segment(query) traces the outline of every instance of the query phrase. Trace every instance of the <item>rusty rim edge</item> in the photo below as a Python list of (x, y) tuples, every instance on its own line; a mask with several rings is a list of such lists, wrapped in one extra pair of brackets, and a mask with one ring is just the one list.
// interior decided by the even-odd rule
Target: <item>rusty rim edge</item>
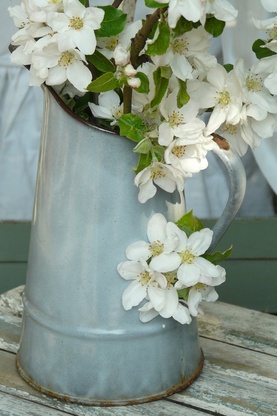
[(181, 391), (189, 387), (199, 376), (202, 371), (204, 363), (204, 355), (202, 349), (200, 349), (200, 358), (198, 366), (194, 372), (190, 376), (180, 383), (156, 395), (144, 397), (132, 400), (132, 399), (127, 400), (109, 401), (88, 399), (69, 396), (62, 394), (56, 393), (51, 390), (42, 387), (38, 384), (29, 376), (25, 372), (20, 365), (19, 360), (18, 354), (16, 354), (16, 366), (18, 371), (20, 375), (30, 386), (34, 388), (41, 393), (47, 395), (64, 402), (89, 406), (108, 407), (121, 406), (134, 405), (146, 403), (159, 400), (165, 398)]

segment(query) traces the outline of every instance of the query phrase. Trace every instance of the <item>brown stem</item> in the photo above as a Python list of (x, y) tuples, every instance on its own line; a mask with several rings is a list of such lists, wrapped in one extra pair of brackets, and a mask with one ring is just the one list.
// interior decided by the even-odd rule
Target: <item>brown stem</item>
[(132, 107), (131, 109), (132, 97), (132, 88), (128, 86), (124, 86), (123, 93), (123, 113), (126, 114), (131, 113)]
[[(142, 63), (146, 61), (145, 56), (146, 55), (138, 56), (143, 49), (145, 45), (147, 39), (152, 29), (154, 24), (159, 20), (161, 13), (162, 9), (158, 8), (153, 14), (147, 16), (145, 22), (142, 27), (136, 35), (132, 40), (130, 55), (130, 61), (132, 65), (135, 69)], [(131, 112), (132, 106), (132, 89), (125, 85), (123, 93), (123, 108), (124, 114)]]
[(121, 4), (123, 1), (124, 0), (114, 0), (113, 4), (112, 5), (113, 7), (118, 8)]
[(138, 32), (134, 38), (132, 39), (132, 43), (131, 47), (130, 56), (131, 63), (135, 69), (140, 65), (139, 55), (140, 53), (143, 49), (145, 45), (147, 39), (152, 30), (153, 26), (157, 23), (160, 17), (162, 10), (161, 8), (157, 8), (153, 14), (147, 16), (145, 21), (142, 27)]

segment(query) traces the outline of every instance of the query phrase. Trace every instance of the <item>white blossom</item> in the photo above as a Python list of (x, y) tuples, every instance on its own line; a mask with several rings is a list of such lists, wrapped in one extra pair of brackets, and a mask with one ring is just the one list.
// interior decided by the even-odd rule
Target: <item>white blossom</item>
[(153, 160), (150, 166), (148, 166), (138, 173), (135, 178), (135, 185), (139, 187), (140, 189), (138, 197), (139, 202), (144, 203), (155, 195), (157, 191), (156, 185), (157, 186), (169, 193), (173, 193), (176, 189), (180, 192), (182, 192), (184, 188), (185, 176), (183, 172), (173, 167), (157, 161)]
[(152, 59), (155, 64), (159, 66), (164, 66), (169, 65), (176, 77), (184, 81), (192, 78), (202, 72), (214, 67), (216, 64), (216, 58), (209, 53), (210, 43), (212, 36), (206, 32), (204, 28), (201, 26), (177, 37), (172, 35), (169, 46), (165, 54), (153, 56)]
[(202, 0), (159, 0), (159, 3), (165, 4), (169, 4), (168, 13), (168, 19), (169, 27), (175, 28), (178, 21), (181, 16), (190, 21), (195, 22), (200, 20), (204, 13), (204, 6)]
[(165, 294), (164, 289), (166, 288), (167, 284), (166, 278), (160, 273), (155, 271), (148, 266), (146, 262), (140, 261), (127, 261), (119, 263), (117, 269), (119, 274), (126, 280), (132, 280), (132, 283), (124, 290), (122, 297), (122, 304), (125, 310), (129, 310), (133, 307), (137, 305), (147, 297), (151, 302), (157, 311), (163, 307), (165, 300)]
[(205, 14), (211, 14), (215, 16), (218, 20), (224, 21), (226, 22), (234, 20), (237, 16), (238, 15), (238, 11), (231, 5), (229, 1), (225, 0), (206, 0), (205, 7)]
[[(158, 261), (159, 257), (162, 253), (167, 257), (168, 264), (170, 264), (170, 258), (171, 254), (176, 247), (178, 243), (178, 238), (175, 233), (171, 233), (171, 229), (169, 228), (168, 223), (164, 216), (159, 213), (155, 213), (151, 218), (148, 223), (147, 230), (147, 235), (149, 242), (143, 241), (138, 241), (129, 245), (126, 250), (126, 255), (127, 259), (137, 261), (142, 260), (146, 261), (153, 257)], [(151, 267), (152, 262), (151, 260), (150, 265)]]
[(187, 304), (191, 315), (196, 317), (199, 313), (203, 313), (199, 307), (199, 304), (204, 300), (208, 302), (213, 302), (218, 299), (218, 295), (214, 287), (219, 285), (226, 281), (226, 274), (225, 269), (218, 265), (214, 268), (214, 274), (206, 276), (205, 273), (205, 269), (199, 277), (199, 282), (194, 284), (190, 289), (189, 292)]
[(62, 52), (73, 49), (78, 48), (80, 52), (86, 55), (93, 54), (96, 48), (96, 39), (94, 31), (100, 28), (104, 16), (104, 12), (102, 9), (95, 7), (86, 7), (81, 4), (79, 0), (63, 0), (64, 8), (64, 13), (53, 12), (48, 14), (47, 21), (48, 24), (57, 34), (58, 49)]
[(98, 104), (93, 103), (89, 103), (89, 107), (94, 117), (98, 118), (103, 119), (111, 120), (111, 125), (116, 124), (117, 120), (123, 113), (123, 107), (120, 101), (118, 94), (114, 91), (106, 91), (108, 92), (103, 92), (99, 94), (98, 100)]
[[(58, 85), (68, 80), (75, 87), (80, 91), (85, 91), (87, 86), (91, 81), (92, 77), (91, 73), (85, 64), (86, 63), (84, 55), (76, 49), (60, 52), (56, 42), (51, 42), (41, 50), (34, 51), (32, 58), (32, 69), (31, 67), (34, 85), (41, 85), (41, 83), (45, 81), (47, 85)], [(40, 76), (43, 72), (43, 77)]]

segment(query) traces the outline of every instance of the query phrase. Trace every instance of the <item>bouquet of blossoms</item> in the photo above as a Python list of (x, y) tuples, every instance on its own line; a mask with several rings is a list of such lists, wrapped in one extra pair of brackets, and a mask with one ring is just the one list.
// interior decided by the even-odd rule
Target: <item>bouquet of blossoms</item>
[[(133, 20), (136, 0), (116, 0), (109, 2), (78, 0), (22, 0), (22, 4), (8, 9), (18, 29), (12, 39), (14, 47), (11, 58), (14, 63), (30, 67), (30, 84), (39, 86), (44, 83), (53, 87), (72, 111), (87, 121), (114, 131), (134, 142), (134, 150), (138, 155), (134, 183), (139, 188), (138, 201), (144, 203), (155, 195), (158, 186), (168, 192), (183, 191), (185, 178), (207, 168), (207, 153), (217, 145), (219, 134), (227, 138), (240, 155), (245, 154), (248, 146), (255, 147), (265, 138), (271, 137), (276, 129), (277, 99), (277, 70), (276, 15), (265, 21), (254, 21), (255, 25), (266, 33), (266, 38), (254, 41), (253, 49), (258, 59), (249, 70), (241, 59), (234, 65), (221, 65), (210, 52), (210, 41), (221, 34), (227, 22), (236, 18), (237, 12), (227, 0), (146, 0), (137, 2), (147, 11), (143, 19)], [(140, 319), (145, 322), (160, 314), (165, 318), (172, 317), (182, 323), (187, 323), (201, 311), (199, 305), (202, 300), (213, 301), (218, 297), (214, 287), (225, 281), (225, 270), (217, 263), (229, 255), (230, 249), (223, 253), (208, 253), (213, 233), (189, 212), (176, 223), (168, 222), (162, 214), (156, 214), (150, 219), (147, 231), (148, 241), (133, 242), (126, 250), (127, 261), (118, 264), (118, 272), (124, 279), (133, 281), (123, 293), (123, 307), (128, 310), (146, 300), (140, 309)], [(260, 0), (268, 12), (277, 12), (277, 0)]]

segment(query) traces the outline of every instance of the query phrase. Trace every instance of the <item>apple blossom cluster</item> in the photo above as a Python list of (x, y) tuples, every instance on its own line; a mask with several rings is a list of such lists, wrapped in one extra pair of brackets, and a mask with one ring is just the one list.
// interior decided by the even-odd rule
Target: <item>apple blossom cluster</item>
[(93, 54), (96, 48), (96, 42), (95, 30), (100, 28), (104, 15), (104, 11), (96, 7), (86, 7), (77, 0), (23, 0), (21, 4), (8, 9), (16, 25), (19, 29), (12, 37), (13, 45), (18, 46), (11, 56), (12, 62), (23, 65), (30, 65), (31, 85), (39, 86), (45, 82), (49, 85), (58, 85), (68, 81), (78, 90), (84, 93), (93, 76), (87, 65), (86, 55)]
[[(277, 75), (276, 16), (263, 22), (255, 21), (256, 26), (267, 33), (268, 39), (254, 44), (258, 61), (247, 69), (241, 59), (233, 65), (221, 65), (210, 52), (211, 39), (223, 32), (225, 23), (236, 18), (237, 12), (227, 0), (144, 0), (145, 5), (154, 11), (141, 20), (129, 22), (124, 11), (124, 0), (116, 2), (118, 6), (100, 6), (90, 6), (87, 0), (22, 0), (22, 4), (8, 9), (18, 29), (12, 39), (15, 49), (10, 56), (14, 63), (30, 66), (31, 85), (47, 84), (55, 87), (64, 100), (80, 117), (113, 130), (133, 141), (139, 158), (135, 171), (135, 184), (139, 189), (138, 199), (142, 203), (153, 197), (159, 188), (171, 193), (176, 190), (182, 193), (186, 178), (208, 168), (207, 153), (215, 148), (214, 134), (220, 134), (230, 142), (242, 157), (248, 148), (258, 146), (262, 139), (271, 137), (277, 129)], [(270, 12), (277, 12), (277, 0), (261, 0), (263, 6)]]
[(143, 303), (139, 310), (139, 317), (142, 322), (147, 322), (159, 315), (164, 318), (173, 318), (182, 324), (189, 324), (194, 317), (201, 313), (200, 304), (203, 300), (210, 302), (217, 299), (218, 295), (214, 287), (219, 285), (225, 281), (225, 269), (219, 265), (215, 265), (202, 256), (208, 249), (212, 240), (213, 231), (207, 228), (203, 228), (198, 231), (192, 232), (189, 236), (173, 222), (168, 222), (162, 214), (158, 213), (152, 216), (148, 223), (147, 232), (148, 241), (138, 241), (129, 245), (126, 250), (126, 256), (129, 261), (121, 262), (118, 266), (118, 271), (122, 278), (131, 282), (122, 294), (122, 305), (126, 311)]

